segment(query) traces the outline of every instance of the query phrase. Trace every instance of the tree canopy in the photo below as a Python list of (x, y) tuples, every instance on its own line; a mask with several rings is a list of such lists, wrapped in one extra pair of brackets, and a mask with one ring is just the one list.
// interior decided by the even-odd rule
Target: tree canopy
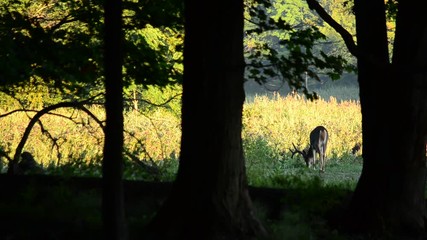
[[(102, 87), (103, 60), (103, 14), (102, 1), (69, 1), (57, 0), (41, 1), (17, 0), (13, 1), (3, 1), (0, 5), (0, 16), (1, 24), (0, 43), (4, 46), (0, 51), (1, 60), (0, 75), (0, 86), (2, 91), (13, 93), (13, 87), (27, 85), (46, 85), (51, 88), (59, 90), (68, 97), (88, 96), (89, 92)], [(173, 0), (160, 3), (129, 1), (125, 1), (123, 14), (125, 35), (124, 54), (124, 77), (126, 85), (137, 83), (147, 86), (152, 84), (163, 86), (170, 83), (180, 83), (182, 73), (182, 56), (181, 52), (182, 38), (182, 3)]]
[(259, 83), (264, 83), (278, 77), (284, 82), (286, 82), (292, 87), (298, 90), (302, 89), (305, 94), (311, 98), (316, 98), (317, 96), (309, 92), (304, 83), (307, 76), (321, 82), (326, 77), (336, 81), (346, 71), (354, 71), (354, 66), (348, 56), (346, 57), (347, 52), (334, 50), (328, 42), (332, 41), (334, 36), (330, 34), (326, 36), (327, 32), (320, 22), (319, 17), (315, 15), (311, 14), (306, 3), (299, 1), (259, 1), (255, 2), (247, 1), (246, 26), (246, 54), (248, 65), (248, 77), (254, 79)]

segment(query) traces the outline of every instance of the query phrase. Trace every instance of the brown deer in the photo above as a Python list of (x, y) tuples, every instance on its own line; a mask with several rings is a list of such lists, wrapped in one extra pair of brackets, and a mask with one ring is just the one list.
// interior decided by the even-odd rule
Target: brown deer
[(317, 126), (314, 130), (311, 131), (310, 136), (310, 143), (309, 147), (301, 151), (292, 143), (295, 151), (290, 150), (292, 153), (292, 157), (297, 153), (302, 155), (306, 163), (307, 167), (315, 167), (316, 161), (316, 154), (319, 154), (320, 162), (320, 171), (324, 172), (325, 164), (325, 155), (327, 147), (327, 142), (329, 137), (328, 132), (325, 127), (321, 126)]

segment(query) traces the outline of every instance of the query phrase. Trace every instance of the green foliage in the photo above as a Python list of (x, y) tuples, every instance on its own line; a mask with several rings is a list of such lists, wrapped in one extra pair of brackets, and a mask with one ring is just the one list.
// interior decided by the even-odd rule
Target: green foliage
[(71, 159), (65, 163), (58, 166), (52, 162), (46, 167), (46, 173), (48, 174), (65, 176), (66, 177), (76, 176), (95, 177), (102, 177), (102, 168), (101, 159), (97, 159), (89, 161), (85, 161), (84, 159)]
[(267, 141), (260, 136), (253, 139), (247, 138), (243, 140), (243, 144), (245, 152), (246, 164), (248, 180), (250, 185), (256, 186), (265, 185), (266, 183), (266, 179), (270, 179), (274, 177), (283, 173), (282, 168), (283, 164), (282, 163), (273, 149), (269, 146)]
[(311, 99), (316, 99), (318, 96), (314, 93), (310, 93), (304, 84), (306, 75), (318, 81), (322, 81), (319, 75), (324, 74), (333, 80), (337, 80), (345, 71), (353, 71), (354, 68), (340, 54), (332, 53), (325, 48), (321, 48), (319, 43), (326, 41), (326, 37), (319, 29), (318, 25), (315, 21), (317, 18), (313, 16), (305, 5), (298, 1), (299, 3), (279, 1), (268, 2), (261, 1), (257, 4), (248, 5), (248, 23), (246, 29), (246, 36), (248, 71), (248, 77), (262, 84), (278, 76), (282, 81), (286, 81), (290, 87), (298, 90), (302, 89), (305, 95)]
[[(344, 0), (322, 0), (318, 2), (321, 4), (321, 5), (333, 19), (337, 22), (353, 36), (357, 35), (356, 34), (356, 28), (355, 17), (353, 11), (353, 5), (352, 1)], [(317, 21), (320, 31), (327, 36), (328, 41), (323, 44), (323, 48), (326, 53), (332, 55), (338, 55), (343, 57), (349, 63), (353, 66), (356, 66), (356, 59), (348, 50), (341, 36), (331, 27), (323, 22), (323, 20), (316, 16)]]
[[(13, 95), (15, 90), (14, 86), (25, 86), (33, 78), (37, 78), (38, 84), (43, 84), (50, 89), (54, 88), (62, 90), (63, 97), (72, 98), (85, 97), (93, 91), (102, 89), (103, 63), (103, 1), (84, 1), (38, 0), (34, 1), (20, 0), (4, 1), (0, 3), (0, 42), (3, 46), (0, 51), (0, 90)], [(182, 2), (173, 0), (164, 0), (162, 5), (148, 1), (141, 3), (133, 1), (126, 1), (124, 12), (125, 49), (124, 56), (124, 78), (127, 84), (137, 83), (145, 86), (153, 84), (164, 86), (171, 82), (180, 82), (182, 73), (182, 38)]]
[[(323, 175), (318, 173), (314, 174), (307, 171), (301, 171), (296, 174), (291, 174), (285, 173), (274, 178), (274, 187), (283, 191), (279, 207), (272, 203), (266, 204), (255, 200), (255, 206), (257, 214), (270, 234), (270, 239), (328, 239), (334, 240), (352, 239), (342, 233), (338, 232), (329, 220), (338, 216), (337, 213), (342, 213), (343, 208), (350, 198), (354, 185), (350, 184), (345, 181), (339, 181), (331, 183), (324, 182), (328, 178)], [(326, 169), (333, 173), (335, 169)]]
[[(38, 76), (51, 86), (66, 88), (75, 92), (77, 85), (86, 84), (94, 80), (94, 71), (84, 71), (84, 69), (91, 69), (96, 67), (96, 56), (100, 50), (99, 44), (90, 44), (93, 35), (98, 34), (89, 31), (88, 23), (93, 20), (90, 16), (100, 15), (99, 8), (88, 2), (69, 3), (58, 1), (7, 1), (0, 4), (1, 32), (0, 38), (1, 44), (9, 46), (0, 52), (2, 63), (1, 74), (2, 85), (20, 84), (24, 83), (34, 76)], [(62, 84), (64, 80), (77, 83), (73, 85)], [(80, 10), (80, 15), (76, 16), (76, 9)], [(85, 14), (89, 7), (91, 14)], [(100, 21), (93, 21), (94, 25)]]
[(396, 18), (397, 14), (398, 1), (396, 0), (387, 0), (385, 5), (386, 7), (386, 15), (389, 20), (393, 20), (393, 22)]
[(45, 84), (43, 82), (39, 77), (33, 77), (24, 85), (17, 85), (9, 86), (7, 91), (0, 91), (0, 104), (6, 108), (11, 110), (22, 109), (32, 109), (37, 110), (41, 109), (46, 106), (55, 104), (61, 101), (63, 97), (58, 89), (52, 88)]
[(164, 86), (169, 84), (182, 82), (183, 65), (182, 63), (183, 57), (181, 49), (183, 44), (182, 32), (167, 27), (159, 28), (155, 28), (148, 23), (143, 29), (133, 29), (125, 32), (125, 47), (126, 55), (124, 61), (124, 79), (127, 85), (136, 84), (146, 87), (150, 85)]

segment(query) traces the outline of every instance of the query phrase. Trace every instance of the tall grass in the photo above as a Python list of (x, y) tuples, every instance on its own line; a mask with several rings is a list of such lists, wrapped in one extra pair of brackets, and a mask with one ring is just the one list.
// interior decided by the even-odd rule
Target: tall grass
[(361, 142), (361, 116), (359, 103), (355, 101), (344, 101), (338, 102), (335, 98), (321, 99), (313, 102), (299, 96), (289, 96), (283, 97), (277, 94), (273, 98), (264, 96), (256, 96), (252, 102), (245, 104), (243, 123), (244, 128), (242, 133), (247, 165), (248, 178), (251, 185), (266, 185), (275, 186), (280, 185), (280, 178), (285, 175), (293, 175), (310, 178), (318, 175), (318, 171), (307, 170), (301, 157), (296, 155), (292, 159), (290, 149), (294, 148), (293, 144), (302, 149), (309, 145), (309, 132), (320, 124), (328, 129), (330, 137), (328, 143), (327, 151), (326, 174), (320, 175), (326, 183), (336, 183), (345, 180), (355, 184), (361, 171), (360, 157), (351, 156), (351, 149), (356, 142)]
[[(92, 161), (98, 158), (102, 153), (103, 134), (101, 129), (95, 121), (83, 112), (66, 109), (61, 109), (42, 116), (40, 120), (41, 124), (36, 124), (32, 130), (25, 146), (23, 150), (31, 152), (39, 162), (45, 166), (49, 164), (64, 164), (72, 159), (77, 160)], [(4, 152), (8, 152), (11, 158), (30, 120), (36, 114), (33, 112), (16, 112), (16, 113), (0, 119), (0, 126), (1, 132), (0, 145)], [(102, 108), (94, 106), (90, 108), (94, 115), (103, 120), (105, 114)], [(1, 115), (6, 111), (0, 111)]]
[(243, 128), (243, 139), (246, 141), (254, 141), (259, 142), (274, 150), (276, 154), (289, 152), (287, 150), (292, 147), (292, 143), (303, 148), (309, 143), (309, 134), (312, 129), (319, 125), (323, 125), (328, 129), (329, 135), (327, 154), (329, 157), (338, 161), (345, 155), (349, 153), (354, 144), (361, 141), (361, 116), (359, 103), (355, 101), (345, 101), (339, 102), (331, 96), (328, 100), (320, 99), (316, 101), (308, 101), (298, 95), (294, 97), (291, 96), (283, 97), (278, 94), (272, 99), (262, 96), (255, 97), (253, 102), (245, 104), (244, 109)]
[[(349, 153), (356, 142), (361, 142), (361, 119), (360, 106), (357, 101), (338, 101), (334, 98), (322, 99), (312, 102), (300, 96), (281, 96), (277, 94), (272, 97), (257, 96), (250, 102), (246, 102), (244, 106), (242, 135), (249, 178), (253, 185), (264, 184), (275, 185), (283, 173), (303, 175), (307, 172), (302, 160), (297, 156), (292, 157), (289, 151), (293, 143), (300, 148), (306, 147), (309, 142), (309, 132), (318, 125), (323, 125), (328, 129), (330, 136), (327, 152), (327, 167), (334, 167), (339, 171), (344, 171), (348, 159), (355, 159)], [(32, 131), (24, 150), (32, 152), (36, 159), (45, 166), (66, 166), (72, 164), (78, 166), (94, 164), (98, 166), (102, 155), (103, 141), (103, 134), (101, 129), (95, 121), (85, 113), (68, 109), (61, 109), (41, 118), (43, 129), (38, 124)], [(153, 107), (149, 105), (141, 105), (139, 110), (128, 110), (124, 112), (125, 126), (125, 149), (127, 153), (135, 156), (141, 160), (149, 160), (168, 167), (168, 178), (172, 179), (177, 167), (181, 135), (179, 106), (180, 98), (173, 103), (162, 107)], [(29, 112), (25, 113), (19, 112), (0, 119), (0, 147), (12, 156), (33, 113)], [(93, 106), (89, 109), (101, 120), (105, 119), (104, 108)], [(138, 174), (132, 173), (132, 170), (126, 170), (129, 178), (138, 178)], [(11, 110), (6, 106), (0, 106), (0, 115)]]

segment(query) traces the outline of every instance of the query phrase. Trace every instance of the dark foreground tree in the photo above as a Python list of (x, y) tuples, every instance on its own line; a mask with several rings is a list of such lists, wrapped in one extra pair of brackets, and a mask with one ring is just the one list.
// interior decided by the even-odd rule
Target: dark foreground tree
[(107, 0), (105, 3), (105, 30), (104, 47), (105, 57), (105, 75), (106, 101), (105, 105), (106, 111), (105, 142), (104, 146), (103, 175), (103, 185), (102, 208), (103, 223), (105, 239), (112, 239), (116, 240), (127, 239), (127, 234), (125, 220), (122, 177), (123, 171), (123, 159), (122, 155), (123, 147), (123, 100), (122, 91), (123, 87), (122, 78), (122, 42), (123, 40), (121, 19), (122, 9), (122, 0)]
[(398, 234), (399, 237), (418, 237), (424, 235), (426, 221), (425, 196), (426, 166), (425, 149), (427, 129), (427, 18), (422, 9), (427, 4), (423, 1), (399, 1), (393, 57), (391, 63), (388, 56), (385, 17), (385, 6), (382, 0), (360, 0), (355, 2), (357, 34), (359, 52), (358, 61), (360, 92), (362, 111), (363, 148), (364, 167), (351, 204), (349, 219), (353, 230), (359, 230)]
[[(335, 28), (346, 40), (349, 50), (356, 55), (358, 62), (358, 75), (362, 115), (363, 147), (363, 170), (346, 217), (348, 229), (357, 232), (366, 232), (379, 234), (387, 239), (425, 238), (426, 217), (425, 198), (426, 165), (427, 109), (427, 18), (423, 11), (427, 3), (421, 0), (405, 1), (389, 1), (397, 10), (395, 38), (392, 62), (389, 57), (386, 27), (386, 7), (383, 0), (356, 0), (354, 7), (356, 16), (357, 46), (353, 44), (347, 32), (335, 24)], [(314, 0), (307, 0), (310, 6), (318, 11), (320, 15), (326, 15)]]
[[(341, 34), (349, 49), (357, 57), (362, 117), (363, 145), (363, 169), (346, 217), (347, 228), (352, 231), (378, 234), (386, 238), (400, 239), (405, 238), (425, 239), (427, 218), (425, 201), (426, 165), (427, 114), (427, 18), (423, 11), (427, 3), (421, 0), (403, 1), (388, 1), (386, 6), (384, 0), (355, 0), (354, 7), (356, 16), (357, 46), (353, 42), (351, 35), (330, 17), (315, 0), (307, 0), (310, 8), (315, 9), (323, 19)], [(392, 61), (390, 62), (386, 28), (386, 9), (397, 11), (395, 38)]]
[(185, 4), (184, 78), (183, 85), (182, 132), (180, 163), (177, 177), (172, 192), (148, 228), (150, 239), (248, 239), (265, 236), (265, 230), (255, 216), (251, 200), (248, 192), (241, 136), (244, 95), (243, 82), (244, 67), (243, 50), (243, 0), (207, 2), (194, 0), (187, 0)]

